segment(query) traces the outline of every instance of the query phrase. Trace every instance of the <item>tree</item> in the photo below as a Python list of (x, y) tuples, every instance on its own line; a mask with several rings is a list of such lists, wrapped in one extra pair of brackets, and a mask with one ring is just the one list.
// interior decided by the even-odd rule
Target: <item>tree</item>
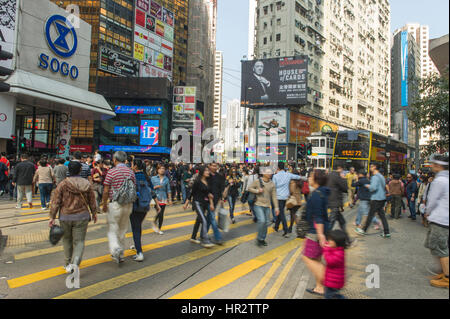
[(430, 134), (436, 134), (440, 139), (431, 141), (425, 148), (423, 156), (427, 157), (433, 153), (440, 152), (438, 153), (448, 152), (449, 148), (449, 85), (448, 70), (442, 75), (434, 74), (426, 78), (416, 80), (415, 84), (417, 87), (418, 96), (412, 104), (408, 112), (408, 117), (416, 124), (419, 129), (430, 128)]

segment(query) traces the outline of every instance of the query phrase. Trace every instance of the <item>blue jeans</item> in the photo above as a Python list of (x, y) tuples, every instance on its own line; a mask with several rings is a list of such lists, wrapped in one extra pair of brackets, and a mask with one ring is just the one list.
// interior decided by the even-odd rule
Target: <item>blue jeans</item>
[(40, 194), (41, 206), (42, 208), (46, 208), (48, 203), (50, 202), (50, 196), (53, 188), (53, 184), (49, 183), (42, 183), (44, 184), (39, 184), (39, 190)]
[[(358, 208), (357, 215), (355, 223), (358, 225), (361, 225), (362, 219), (362, 217), (367, 216), (369, 216), (368, 215), (370, 208), (370, 201), (368, 200), (360, 200), (360, 203)], [(374, 223), (379, 224), (379, 220), (375, 217), (374, 216), (373, 221)]]
[(278, 200), (279, 208), (279, 214), (276, 219), (275, 228), (277, 231), (281, 222), (283, 226), (283, 230), (285, 234), (288, 233), (287, 220), (286, 222), (285, 212), (285, 208), (286, 200)]
[(211, 225), (213, 230), (215, 240), (217, 241), (221, 241), (222, 240), (222, 236), (217, 225), (216, 219), (215, 216), (215, 212), (213, 211), (208, 207), (207, 222), (207, 230), (208, 232)]
[(271, 223), (270, 217), (270, 213), (271, 209), (268, 207), (264, 207), (255, 205), (254, 207), (254, 211), (257, 218), (258, 230), (258, 234), (257, 238), (260, 242), (261, 241), (265, 240), (267, 235), (267, 230)]
[(231, 219), (235, 218), (234, 217), (234, 212), (236, 200), (237, 198), (230, 195), (227, 198), (229, 206), (230, 216)]
[(185, 185), (183, 181), (181, 181), (181, 186), (182, 198), (182, 202), (185, 203), (186, 201), (187, 196), (186, 193), (186, 189)]
[(416, 219), (416, 212), (415, 203), (417, 202), (409, 200), (408, 202), (408, 206), (410, 211), (411, 217), (414, 219)]

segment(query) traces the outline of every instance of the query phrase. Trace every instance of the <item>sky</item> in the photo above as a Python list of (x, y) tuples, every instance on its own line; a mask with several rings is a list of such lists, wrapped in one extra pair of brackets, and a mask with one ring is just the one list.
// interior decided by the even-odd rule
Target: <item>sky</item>
[[(224, 56), (222, 114), (226, 113), (226, 108), (227, 102), (236, 99), (240, 99), (240, 77), (241, 61), (248, 51), (248, 23), (249, 9), (248, 0), (218, 0), (217, 42), (216, 47), (218, 51), (223, 51)], [(430, 38), (436, 38), (449, 33), (449, 0), (390, 0), (391, 8), (391, 32), (407, 23), (419, 23), (425, 25), (429, 25), (430, 31)]]

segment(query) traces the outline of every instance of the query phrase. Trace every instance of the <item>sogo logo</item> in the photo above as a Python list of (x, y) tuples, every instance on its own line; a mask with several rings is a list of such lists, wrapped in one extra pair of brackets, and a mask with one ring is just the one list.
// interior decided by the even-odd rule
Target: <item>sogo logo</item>
[[(68, 19), (60, 15), (54, 15), (47, 19), (45, 26), (45, 38), (50, 48), (54, 53), (62, 58), (69, 58), (75, 54), (78, 44), (77, 34), (74, 27)], [(62, 76), (69, 76), (74, 80), (78, 78), (79, 72), (78, 68), (75, 66), (71, 66), (66, 62), (61, 62), (56, 58), (51, 58), (47, 55), (43, 53), (39, 56), (39, 66), (46, 71), (50, 66), (50, 70), (55, 73), (60, 72)], [(72, 40), (69, 46), (68, 38)], [(54, 36), (56, 32), (57, 36)]]

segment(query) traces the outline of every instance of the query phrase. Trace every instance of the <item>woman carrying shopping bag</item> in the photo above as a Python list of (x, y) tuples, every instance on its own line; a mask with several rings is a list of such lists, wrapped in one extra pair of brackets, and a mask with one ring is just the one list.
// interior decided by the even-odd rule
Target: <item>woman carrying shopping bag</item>
[(54, 191), (51, 204), (49, 227), (54, 226), (56, 217), (59, 211), (59, 216), (60, 224), (64, 231), (63, 239), (63, 243), (65, 258), (65, 269), (67, 273), (73, 272), (76, 266), (78, 268), (82, 260), (85, 244), (85, 239), (89, 222), (93, 220), (95, 224), (97, 221), (97, 207), (94, 192), (91, 185), (88, 180), (80, 176), (82, 167), (80, 162), (73, 161), (68, 164), (69, 177), (62, 181)]

